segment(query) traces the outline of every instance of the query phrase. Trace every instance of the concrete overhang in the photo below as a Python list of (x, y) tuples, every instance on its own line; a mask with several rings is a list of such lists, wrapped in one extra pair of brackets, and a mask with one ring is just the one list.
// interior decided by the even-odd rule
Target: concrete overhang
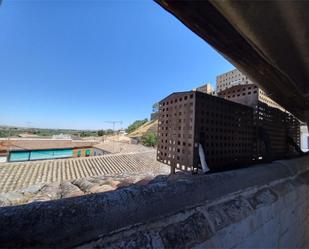
[(240, 70), (261, 86), (272, 98), (303, 121), (309, 121), (309, 14), (309, 1), (289, 1), (188, 1), (154, 0), (176, 17), (190, 29), (206, 41)]

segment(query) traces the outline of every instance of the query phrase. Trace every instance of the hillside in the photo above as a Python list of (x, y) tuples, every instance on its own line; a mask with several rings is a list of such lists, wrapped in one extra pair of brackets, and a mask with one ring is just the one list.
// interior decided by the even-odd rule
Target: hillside
[(158, 120), (152, 120), (147, 122), (138, 128), (134, 131), (128, 134), (129, 137), (141, 137), (145, 134), (151, 132), (157, 133), (158, 125)]

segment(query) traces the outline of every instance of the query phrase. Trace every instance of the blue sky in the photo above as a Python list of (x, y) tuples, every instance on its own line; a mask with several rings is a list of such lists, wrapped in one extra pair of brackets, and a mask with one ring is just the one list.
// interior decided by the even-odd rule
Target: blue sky
[(39, 127), (91, 129), (109, 128), (112, 126), (104, 121), (122, 120), (125, 127), (136, 119), (148, 118), (153, 104), (172, 92), (188, 90), (210, 81), (215, 86), (215, 76), (231, 69), (234, 67), (229, 63), (203, 40), (193, 33), (173, 16), (152, 1), (68, 1), (26, 0), (14, 1), (4, 0), (0, 9), (0, 124)]

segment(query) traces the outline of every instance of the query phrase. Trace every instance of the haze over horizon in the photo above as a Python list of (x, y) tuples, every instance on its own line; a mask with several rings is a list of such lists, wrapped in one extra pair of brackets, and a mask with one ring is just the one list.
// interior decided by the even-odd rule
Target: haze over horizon
[(215, 86), (215, 76), (235, 68), (204, 41), (188, 29), (179, 21), (155, 3), (150, 1), (130, 1), (126, 2), (98, 1), (85, 2), (79, 1), (4, 1), (0, 7), (0, 71), (1, 99), (0, 124), (7, 125), (28, 127), (27, 123), (36, 128), (86, 129), (96, 130), (112, 128), (106, 121), (113, 120), (122, 120), (124, 128), (137, 119), (149, 118), (152, 105), (172, 92), (189, 90), (210, 81)]

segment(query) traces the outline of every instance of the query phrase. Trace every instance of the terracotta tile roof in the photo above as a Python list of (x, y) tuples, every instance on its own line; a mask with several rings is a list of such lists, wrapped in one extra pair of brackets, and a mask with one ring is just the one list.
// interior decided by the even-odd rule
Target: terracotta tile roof
[(156, 151), (154, 150), (150, 152), (129, 153), (123, 154), (112, 154), (99, 156), (52, 160), (32, 161), (13, 163), (0, 163), (0, 193), (3, 193), (16, 190), (40, 183), (45, 183), (60, 182), (77, 179), (85, 177), (104, 175), (117, 175), (127, 173), (132, 173), (141, 174), (150, 173), (155, 175), (160, 174), (163, 172), (169, 172), (169, 167), (156, 161)]

